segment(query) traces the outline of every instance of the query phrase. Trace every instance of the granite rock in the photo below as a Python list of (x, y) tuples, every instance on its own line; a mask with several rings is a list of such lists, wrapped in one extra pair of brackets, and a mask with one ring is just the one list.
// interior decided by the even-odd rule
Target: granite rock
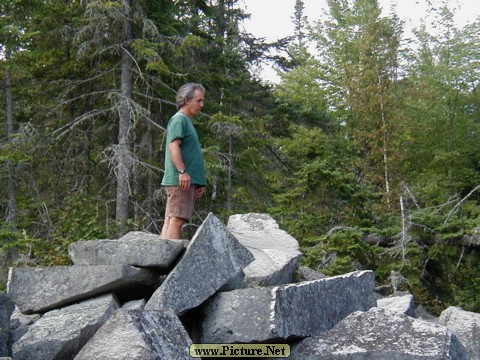
[(333, 329), (310, 338), (304, 339), (292, 347), (290, 359), (295, 360), (311, 360), (315, 359), (338, 360), (344, 359), (353, 360), (383, 360), (387, 359), (404, 360), (443, 360), (447, 359), (454, 360), (468, 360), (465, 349), (453, 333), (443, 326), (416, 319), (404, 314), (389, 310), (374, 307), (366, 312), (355, 312), (336, 325)]
[(329, 277), (328, 276), (310, 268), (305, 266), (299, 266), (298, 270), (298, 274), (301, 281), (308, 281), (321, 279)]
[(254, 260), (251, 253), (241, 245), (235, 237), (229, 232), (218, 218), (210, 213), (195, 234), (181, 259), (162, 284), (155, 292), (145, 306), (145, 310), (159, 310), (163, 308), (171, 308), (177, 315), (181, 315), (185, 312), (198, 306), (211, 296), (231, 279), (236, 277), (242, 270), (246, 266)]
[(170, 268), (178, 257), (184, 250), (186, 246), (186, 242), (162, 239), (159, 235), (144, 232), (137, 231), (129, 233), (117, 240), (96, 240), (80, 241), (70, 244), (68, 248), (68, 254), (72, 261), (76, 265), (129, 265), (141, 267), (152, 268), (159, 270), (166, 270)]
[(245, 277), (244, 281), (246, 287), (265, 286), (272, 286), (290, 283), (294, 281), (294, 276), (298, 269), (299, 263), (302, 255), (299, 249), (298, 241), (286, 232), (280, 229), (276, 221), (269, 214), (250, 213), (249, 214), (235, 215), (230, 216), (228, 221), (227, 228), (254, 256), (256, 259), (243, 270)]
[(204, 311), (204, 320), (202, 326), (202, 343), (234, 343), (267, 342), (275, 340), (285, 340), (311, 336), (332, 328), (341, 320), (353, 312), (359, 310), (367, 310), (376, 305), (376, 300), (373, 292), (374, 282), (373, 271), (362, 271), (329, 278), (273, 287), (262, 287), (241, 289), (216, 294), (206, 305)]
[(10, 318), (15, 308), (15, 305), (11, 298), (7, 294), (0, 293), (0, 356), (7, 356), (9, 353), (10, 331)]
[(383, 298), (377, 300), (377, 306), (381, 308), (399, 312), (415, 318), (416, 317), (415, 308), (415, 304), (413, 295), (408, 294), (401, 296), (395, 296)]
[(169, 310), (158, 311), (128, 310), (119, 309), (114, 314), (97, 332), (77, 355), (74, 360), (112, 360), (116, 359), (141, 360), (166, 359), (191, 360), (189, 353), (189, 347), (193, 343), (177, 316)]
[(17, 360), (39, 360), (60, 359), (64, 360), (73, 359), (80, 350), (95, 333), (108, 319), (119, 306), (116, 299), (113, 295), (109, 294), (101, 297), (86, 301), (60, 309), (53, 310), (43, 315), (42, 317), (29, 327), (28, 332), (13, 344), (13, 358)]
[(440, 315), (438, 319), (438, 322), (454, 332), (457, 337), (467, 350), (470, 360), (476, 360), (480, 359), (480, 314), (466, 311), (458, 307), (451, 306), (444, 310)]
[(41, 313), (93, 297), (116, 291), (121, 291), (126, 289), (130, 292), (147, 287), (152, 287), (158, 283), (158, 274), (154, 270), (137, 268), (125, 265), (75, 266), (32, 267), (10, 268), (9, 277), (7, 288), (7, 292), (23, 314)]

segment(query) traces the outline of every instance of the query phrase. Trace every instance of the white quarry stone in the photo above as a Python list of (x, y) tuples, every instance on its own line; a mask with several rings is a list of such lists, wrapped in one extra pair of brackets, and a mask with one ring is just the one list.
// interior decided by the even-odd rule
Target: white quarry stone
[(302, 255), (299, 249), (298, 241), (286, 232), (280, 229), (276, 221), (268, 214), (251, 213), (247, 214), (230, 216), (227, 226), (228, 230), (254, 255), (255, 260), (243, 270), (245, 277), (244, 281), (246, 287), (265, 286), (271, 286), (285, 284), (293, 282), (295, 273), (297, 272), (300, 260)]
[(438, 322), (454, 332), (457, 337), (467, 350), (468, 351), (470, 360), (480, 360), (480, 314), (466, 311), (458, 307), (451, 306), (442, 312), (438, 320)]
[(399, 312), (410, 316), (416, 318), (415, 309), (415, 304), (413, 295), (408, 294), (401, 296), (395, 296), (379, 299), (377, 301), (377, 306), (385, 309)]

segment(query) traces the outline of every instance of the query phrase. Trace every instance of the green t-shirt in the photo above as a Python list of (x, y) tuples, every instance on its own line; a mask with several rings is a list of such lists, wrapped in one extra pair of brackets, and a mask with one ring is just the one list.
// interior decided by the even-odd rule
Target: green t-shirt
[(171, 159), (168, 144), (177, 139), (182, 139), (181, 148), (182, 158), (188, 173), (191, 177), (191, 183), (202, 186), (206, 185), (205, 165), (198, 134), (190, 118), (181, 112), (177, 112), (170, 120), (167, 127), (165, 158), (165, 170), (162, 182), (163, 186), (179, 186), (179, 173)]

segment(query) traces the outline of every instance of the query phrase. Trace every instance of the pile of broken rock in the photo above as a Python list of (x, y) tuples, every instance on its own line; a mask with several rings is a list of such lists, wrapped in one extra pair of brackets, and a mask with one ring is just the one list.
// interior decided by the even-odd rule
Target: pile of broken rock
[(231, 216), (226, 226), (213, 214), (209, 214), (190, 241), (165, 240), (156, 235), (144, 232), (131, 232), (119, 239), (78, 241), (69, 246), (69, 255), (74, 265), (58, 267), (23, 267), (10, 269), (6, 294), (0, 294), (0, 356), (29, 360), (66, 359), (88, 360), (97, 359), (190, 359), (189, 349), (192, 343), (247, 344), (289, 344), (291, 349), (290, 359), (480, 359), (479, 315), (451, 306), (440, 317), (427, 320), (416, 318), (413, 295), (381, 297), (375, 293), (375, 279), (372, 271), (358, 271), (334, 277), (326, 277), (315, 271), (299, 266), (301, 255), (297, 241), (281, 229), (269, 215), (252, 213)]

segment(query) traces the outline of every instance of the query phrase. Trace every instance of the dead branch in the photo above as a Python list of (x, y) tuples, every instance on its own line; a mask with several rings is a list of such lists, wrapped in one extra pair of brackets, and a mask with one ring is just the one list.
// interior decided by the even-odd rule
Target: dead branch
[(480, 185), (476, 186), (471, 192), (458, 202), (452, 210), (451, 210), (444, 223), (443, 226), (446, 226), (451, 217), (455, 214), (462, 205), (473, 193), (479, 189), (480, 189)]

